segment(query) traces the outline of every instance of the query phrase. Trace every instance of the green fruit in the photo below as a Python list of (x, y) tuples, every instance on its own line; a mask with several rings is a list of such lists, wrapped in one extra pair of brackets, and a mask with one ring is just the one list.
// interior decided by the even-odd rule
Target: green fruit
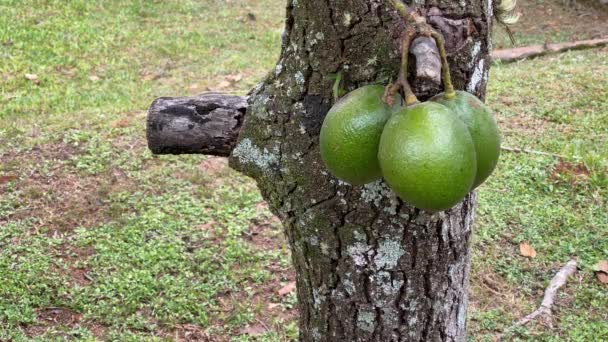
[(477, 173), (473, 188), (475, 188), (484, 182), (490, 175), (496, 167), (500, 153), (500, 135), (498, 127), (494, 118), (488, 107), (476, 97), (469, 93), (462, 91), (457, 91), (454, 99), (446, 99), (443, 94), (438, 95), (431, 100), (442, 104), (449, 108), (467, 125), (475, 146), (477, 161)]
[(473, 142), (465, 124), (448, 108), (435, 102), (426, 102), (403, 108), (393, 115), (386, 125), (381, 138), (378, 157), (385, 180), (401, 199), (417, 207), (431, 211), (438, 211), (448, 209), (462, 200), (470, 190), (476, 176), (476, 158)]
[(392, 114), (391, 108), (381, 100), (384, 93), (384, 87), (379, 85), (369, 85), (357, 89), (342, 97), (330, 110), (324, 120), (320, 134), (320, 148), (321, 156), (327, 168), (334, 176), (354, 185), (366, 184), (382, 177), (379, 164), (377, 158), (378, 146), (383, 127)]

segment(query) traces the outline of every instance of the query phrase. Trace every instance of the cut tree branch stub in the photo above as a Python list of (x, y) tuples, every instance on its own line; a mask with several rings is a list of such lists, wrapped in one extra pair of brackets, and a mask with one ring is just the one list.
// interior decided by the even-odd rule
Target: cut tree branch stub
[(202, 154), (220, 156), (229, 156), (237, 140), (239, 132), (247, 107), (247, 97), (228, 95), (216, 93), (205, 93), (192, 97), (170, 98), (169, 97), (159, 98), (154, 101), (148, 111), (147, 130), (148, 147), (155, 154)]

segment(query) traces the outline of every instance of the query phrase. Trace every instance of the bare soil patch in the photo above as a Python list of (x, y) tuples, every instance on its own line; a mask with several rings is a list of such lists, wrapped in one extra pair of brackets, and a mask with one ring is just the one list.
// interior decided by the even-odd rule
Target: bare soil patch
[(561, 182), (565, 181), (572, 187), (586, 183), (589, 179), (590, 173), (589, 169), (582, 163), (571, 162), (563, 160), (558, 160), (560, 161), (556, 164), (549, 170), (550, 174), (549, 178), (554, 181)]
[[(12, 165), (30, 165), (28, 170), (19, 170), (21, 175), (16, 184), (16, 190), (21, 192), (21, 200), (13, 214), (0, 220), (14, 221), (29, 218), (35, 218), (35, 229), (45, 228), (48, 235), (57, 237), (71, 231), (80, 226), (94, 226), (112, 219), (106, 200), (108, 195), (113, 192), (134, 189), (135, 185), (123, 171), (114, 169), (102, 174), (91, 176), (84, 175), (74, 171), (70, 171), (65, 162), (78, 153), (77, 149), (68, 144), (60, 142), (34, 148), (26, 153), (16, 154), (6, 154), (0, 157), (0, 162)], [(5, 187), (0, 186), (0, 193), (5, 192)], [(12, 181), (18, 179), (8, 175)], [(47, 165), (44, 169), (38, 165)]]
[(203, 171), (210, 175), (215, 175), (226, 171), (228, 167), (228, 159), (223, 157), (218, 157), (208, 156), (204, 161), (199, 164), (198, 168)]
[(210, 337), (200, 326), (192, 324), (180, 324), (169, 334), (164, 337), (170, 338), (174, 341), (179, 342), (219, 342), (220, 340)]
[(68, 266), (67, 269), (58, 269), (59, 273), (66, 276), (70, 279), (70, 285), (73, 286), (77, 285), (82, 287), (90, 284), (93, 280), (89, 274), (90, 269), (78, 265), (79, 261), (84, 261), (96, 253), (92, 246), (89, 246), (82, 248), (75, 247), (65, 242), (60, 249), (64, 253), (59, 256)]
[(70, 329), (74, 328), (79, 325), (83, 315), (67, 308), (53, 307), (51, 308), (45, 308), (37, 310), (37, 322), (28, 326), (23, 330), (28, 337), (34, 337), (42, 335), (52, 329), (62, 327)]
[[(295, 287), (287, 293), (281, 292), (286, 286), (295, 282), (295, 271), (290, 267), (284, 267), (274, 260), (266, 266), (266, 270), (270, 274), (270, 278), (262, 284), (257, 284), (249, 279), (243, 283), (241, 287), (251, 289), (249, 295), (243, 291), (232, 292), (228, 291), (216, 297), (220, 307), (219, 312), (222, 317), (228, 317), (241, 311), (243, 305), (253, 308), (255, 313), (254, 319), (250, 325), (239, 330), (230, 331), (232, 336), (245, 335), (253, 337), (269, 331), (281, 331), (281, 324), (291, 322), (297, 319), (297, 308), (283, 303), (284, 297), (295, 294)], [(287, 247), (287, 242), (283, 235), (279, 219), (269, 214), (266, 202), (259, 202), (256, 207), (260, 213), (259, 218), (252, 220), (248, 229), (244, 234), (244, 239), (255, 249), (262, 251), (280, 250), (285, 253), (289, 253)], [(230, 341), (230, 335), (225, 338), (214, 337), (208, 341)], [(213, 326), (227, 326), (219, 318)]]
[(530, 137), (542, 136), (545, 131), (551, 126), (555, 125), (550, 122), (533, 116), (526, 113), (521, 113), (514, 117), (504, 117), (500, 115), (496, 115), (497, 122), (504, 134), (514, 134), (519, 136), (522, 135)]

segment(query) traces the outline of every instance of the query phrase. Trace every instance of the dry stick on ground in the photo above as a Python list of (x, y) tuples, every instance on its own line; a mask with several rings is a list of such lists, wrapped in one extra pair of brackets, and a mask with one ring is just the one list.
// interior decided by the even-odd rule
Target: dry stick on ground
[(524, 153), (541, 155), (546, 156), (554, 157), (562, 159), (571, 159), (564, 155), (563, 155), (546, 152), (533, 150), (516, 148), (513, 147), (503, 146), (502, 145), (501, 150), (510, 152), (519, 153)]
[(569, 276), (575, 273), (577, 268), (577, 264), (576, 260), (569, 260), (553, 278), (544, 293), (544, 296), (541, 304), (539, 308), (530, 314), (520, 320), (507, 330), (507, 332), (517, 327), (525, 325), (539, 316), (544, 316), (545, 320), (549, 327), (552, 327), (552, 314), (551, 309), (554, 303), (555, 297), (559, 288), (565, 284)]
[(600, 47), (608, 45), (608, 37), (595, 39), (571, 42), (552, 44), (536, 45), (510, 49), (499, 50), (493, 51), (493, 60), (507, 63), (529, 58), (537, 57), (550, 54), (555, 54), (570, 50), (574, 50), (594, 48)]

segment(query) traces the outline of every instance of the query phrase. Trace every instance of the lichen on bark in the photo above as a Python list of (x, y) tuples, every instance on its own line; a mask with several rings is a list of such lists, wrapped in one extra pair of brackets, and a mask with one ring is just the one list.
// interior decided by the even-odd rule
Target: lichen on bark
[[(297, 279), (300, 320), (300, 340), (305, 341), (458, 341), (464, 340), (470, 252), (469, 246), (475, 199), (472, 193), (461, 203), (446, 212), (431, 214), (406, 205), (382, 182), (355, 187), (335, 179), (325, 169), (319, 156), (318, 137), (323, 119), (332, 104), (332, 75), (342, 71), (346, 87), (350, 90), (365, 84), (387, 82), (396, 75), (399, 65), (399, 39), (405, 26), (396, 13), (382, 1), (293, 0), (288, 2), (286, 23), (281, 55), (276, 67), (251, 94), (249, 107), (237, 145), (230, 159), (231, 166), (253, 177), (271, 208), (282, 219), (291, 249)], [(472, 25), (471, 32), (450, 55), (454, 82), (458, 89), (465, 89), (480, 62), (489, 58), (489, 20), (486, 0), (465, 1), (429, 0), (419, 6), (443, 18), (466, 21)], [(473, 91), (483, 97), (486, 81), (483, 76)], [(485, 76), (489, 63), (481, 64)]]

